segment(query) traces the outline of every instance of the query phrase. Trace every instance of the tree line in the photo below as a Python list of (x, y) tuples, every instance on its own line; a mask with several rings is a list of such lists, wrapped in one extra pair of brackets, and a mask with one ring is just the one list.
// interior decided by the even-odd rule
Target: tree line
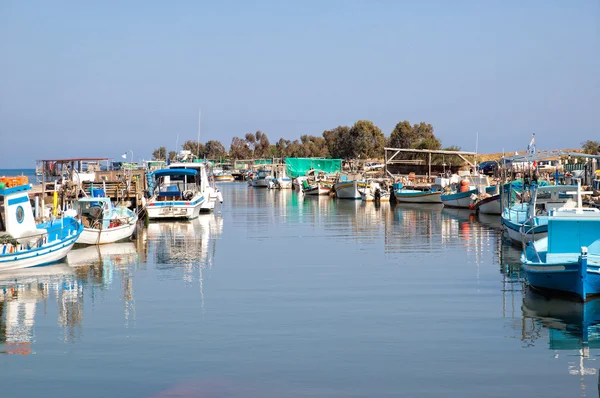
[[(412, 125), (408, 120), (397, 123), (388, 138), (373, 122), (366, 120), (359, 120), (351, 126), (339, 126), (323, 132), (321, 136), (303, 135), (299, 139), (289, 140), (281, 138), (272, 145), (266, 133), (259, 131), (252, 133), (247, 133), (242, 137), (233, 137), (228, 151), (220, 141), (210, 140), (204, 144), (189, 140), (182, 144), (181, 149), (190, 151), (197, 158), (217, 159), (226, 158), (233, 160), (244, 159), (299, 157), (315, 157), (348, 159), (381, 159), (384, 155), (384, 147), (423, 149), (437, 150), (442, 149), (441, 141), (435, 136), (433, 126), (424, 122)], [(159, 147), (153, 151), (153, 160), (175, 160), (178, 152), (172, 151), (168, 152), (165, 147)], [(460, 147), (453, 146), (443, 149), (460, 151)]]

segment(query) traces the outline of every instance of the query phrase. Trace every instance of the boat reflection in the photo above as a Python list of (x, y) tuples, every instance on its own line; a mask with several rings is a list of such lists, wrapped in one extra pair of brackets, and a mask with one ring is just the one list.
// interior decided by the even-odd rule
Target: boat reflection
[(493, 215), (481, 213), (478, 213), (476, 216), (477, 221), (481, 224), (493, 229), (500, 231), (503, 229), (501, 221), (501, 216), (497, 215)]
[[(591, 360), (590, 349), (600, 348), (600, 300), (594, 300), (584, 303), (566, 300), (554, 297), (547, 297), (527, 287), (524, 291), (522, 307), (524, 330), (528, 320), (533, 322), (528, 329), (531, 344), (541, 336), (540, 326), (548, 331), (548, 347), (555, 352), (554, 358), (560, 358), (562, 351), (576, 351), (575, 355), (571, 353), (566, 353), (567, 358), (574, 356), (577, 360), (569, 360), (568, 367), (569, 374), (580, 376), (582, 381), (584, 376), (595, 375), (597, 372), (596, 368), (587, 366), (587, 361)], [(582, 388), (586, 387), (582, 382)]]
[(49, 266), (31, 268), (1, 273), (0, 278), (0, 354), (18, 354), (27, 355), (32, 353), (31, 345), (34, 341), (34, 328), (37, 306), (38, 302), (46, 303), (55, 299), (58, 307), (58, 324), (64, 328), (64, 337), (65, 341), (71, 341), (78, 337), (81, 324), (83, 311), (81, 298), (82, 286), (74, 275), (73, 269), (64, 263), (60, 263)]

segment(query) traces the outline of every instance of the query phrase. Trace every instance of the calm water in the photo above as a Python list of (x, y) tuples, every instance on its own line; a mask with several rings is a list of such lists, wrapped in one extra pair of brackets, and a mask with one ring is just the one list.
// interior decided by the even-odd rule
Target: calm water
[(0, 297), (1, 396), (35, 397), (45, 395), (65, 397), (305, 397), (553, 397), (598, 396), (597, 329), (588, 328), (590, 350), (582, 356), (582, 310), (593, 316), (597, 303), (582, 305), (544, 299), (522, 290), (517, 249), (502, 243), (499, 218), (478, 219), (469, 212), (422, 206), (392, 206), (299, 197), (296, 193), (252, 189), (241, 183), (222, 184), (225, 200), (221, 210), (188, 223), (160, 222), (140, 229), (134, 241), (101, 247), (90, 247), (72, 250), (67, 263), (0, 275), (2, 290)]

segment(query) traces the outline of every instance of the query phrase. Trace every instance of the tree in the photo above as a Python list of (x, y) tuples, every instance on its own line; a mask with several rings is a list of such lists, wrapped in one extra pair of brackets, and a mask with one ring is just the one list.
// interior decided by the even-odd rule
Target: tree
[(349, 134), (351, 140), (350, 145), (350, 153), (352, 158), (360, 158), (364, 159), (373, 158), (381, 158), (383, 154), (385, 142), (385, 137), (382, 131), (370, 121), (366, 120), (359, 120), (351, 127)]
[(162, 146), (153, 151), (152, 155), (154, 160), (166, 160), (167, 154), (167, 152), (166, 147)]
[(195, 158), (203, 158), (205, 153), (205, 146), (198, 142), (199, 141), (188, 140), (182, 145), (182, 149), (190, 151)]
[(229, 154), (232, 159), (250, 159), (252, 155), (251, 150), (248, 145), (247, 141), (243, 139), (238, 137), (234, 137), (231, 142)]
[(266, 134), (259, 130), (255, 133), (246, 133), (245, 138), (248, 145), (252, 152), (254, 158), (259, 158), (268, 157), (270, 153), (269, 149), (270, 147), (270, 143)]
[(213, 140), (209, 140), (206, 144), (204, 153), (207, 158), (212, 159), (216, 159), (221, 158), (227, 155), (226, 149), (219, 141)]
[(394, 148), (412, 148), (417, 143), (418, 139), (418, 133), (411, 125), (409, 121), (405, 120), (404, 121), (397, 123), (388, 140), (388, 146)]
[(596, 155), (600, 155), (600, 142), (598, 141), (594, 141), (588, 140), (582, 143), (582, 151), (587, 154)]
[(170, 161), (177, 161), (177, 152), (175, 151), (171, 151), (168, 153), (168, 157)]
[(351, 146), (350, 127), (346, 126), (339, 126), (331, 130), (326, 130), (322, 134), (328, 149), (328, 151), (331, 157), (336, 158), (348, 159), (352, 157), (351, 152)]
[(304, 151), (305, 157), (328, 157), (329, 155), (328, 147), (324, 138), (320, 137), (306, 135), (302, 135), (300, 138), (301, 143)]

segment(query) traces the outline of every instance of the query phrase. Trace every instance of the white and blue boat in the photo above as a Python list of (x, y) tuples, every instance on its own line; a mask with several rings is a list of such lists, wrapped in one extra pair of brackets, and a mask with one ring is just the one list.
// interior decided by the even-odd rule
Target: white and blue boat
[(93, 245), (112, 243), (131, 237), (136, 228), (138, 217), (136, 213), (124, 206), (113, 206), (110, 198), (102, 196), (103, 197), (86, 197), (78, 199), (74, 204), (74, 208), (84, 225), (84, 230), (75, 243)]
[(400, 183), (393, 183), (393, 192), (398, 202), (411, 203), (433, 203), (442, 204), (441, 196), (443, 192), (431, 187), (423, 187), (421, 188), (404, 186)]
[(147, 203), (146, 208), (149, 219), (193, 219), (198, 217), (202, 206), (208, 199), (201, 189), (201, 177), (196, 169), (175, 168), (171, 169), (163, 169), (155, 171), (151, 174), (153, 181), (153, 194)]
[[(525, 245), (528, 241), (540, 239), (547, 236), (548, 227), (547, 224), (547, 216), (553, 209), (575, 207), (576, 203), (567, 192), (576, 190), (578, 186), (566, 185), (533, 185), (524, 191), (519, 192), (520, 199), (515, 203), (504, 208), (502, 212), (501, 218), (504, 230), (506, 234), (513, 242)], [(503, 194), (507, 199), (513, 196), (510, 191), (514, 189), (513, 185), (519, 186), (519, 182), (513, 182), (505, 186), (505, 190)]]
[(547, 237), (529, 242), (521, 256), (521, 260), (530, 285), (535, 288), (565, 293), (573, 295), (584, 301), (592, 296), (600, 294), (600, 209), (582, 207), (582, 194), (590, 194), (582, 191), (578, 183), (576, 207), (563, 207), (551, 210), (547, 220)]
[(0, 189), (0, 247), (0, 270), (11, 270), (39, 266), (61, 261), (73, 246), (83, 230), (83, 225), (72, 217), (65, 217), (38, 224), (36, 224), (28, 193), (31, 188), (28, 184), (8, 188)]
[(274, 178), (271, 170), (263, 169), (261, 169), (257, 171), (257, 172), (249, 182), (252, 187), (264, 188), (268, 188), (270, 180)]
[(445, 207), (462, 208), (470, 209), (473, 202), (473, 197), (477, 196), (479, 192), (494, 192), (496, 188), (490, 185), (488, 176), (480, 175), (470, 176), (464, 176), (460, 182), (445, 188), (445, 192), (442, 193), (440, 198)]

